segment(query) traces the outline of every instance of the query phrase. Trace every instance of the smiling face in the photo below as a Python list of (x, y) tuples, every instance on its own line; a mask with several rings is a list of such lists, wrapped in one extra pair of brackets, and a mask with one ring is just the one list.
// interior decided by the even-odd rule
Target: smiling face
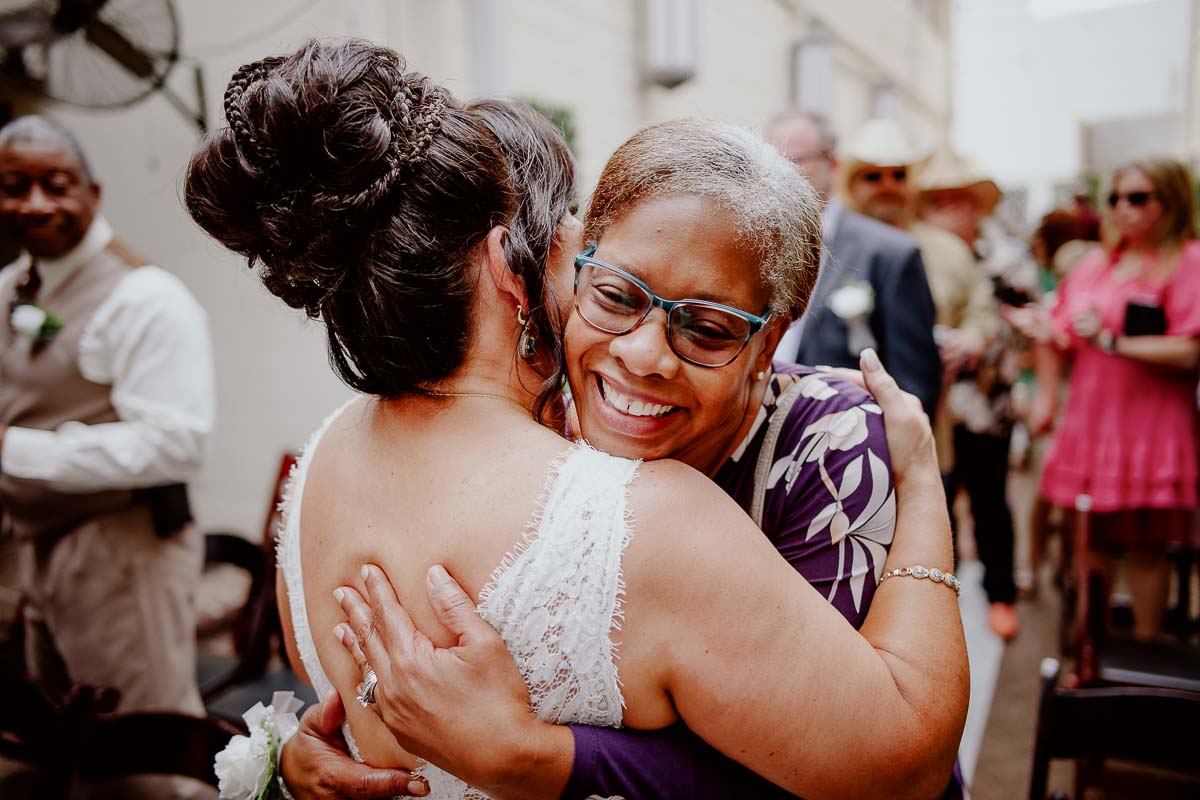
[(95, 216), (99, 201), (99, 187), (89, 179), (83, 166), (70, 147), (51, 140), (39, 141), (14, 141), (0, 149), (0, 216), (16, 241), (35, 258), (57, 258), (66, 254), (82, 240)]
[[(766, 368), (784, 327), (778, 319), (753, 337), (733, 362), (721, 368), (706, 368), (687, 363), (674, 353), (668, 343), (665, 313), (656, 307), (639, 327), (622, 336), (599, 331), (573, 310), (567, 325), (565, 346), (568, 374), (583, 435), (593, 446), (618, 456), (647, 459), (676, 458), (711, 476), (729, 456), (753, 422), (764, 384), (755, 375)], [(690, 194), (652, 198), (639, 204), (604, 231), (594, 258), (618, 267), (643, 280), (661, 298), (710, 300), (761, 315), (770, 303), (770, 292), (762, 283), (759, 259), (737, 241), (735, 217), (708, 199)]]

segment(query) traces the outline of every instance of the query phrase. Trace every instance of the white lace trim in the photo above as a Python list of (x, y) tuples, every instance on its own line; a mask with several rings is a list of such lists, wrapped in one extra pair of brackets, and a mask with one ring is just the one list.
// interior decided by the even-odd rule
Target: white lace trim
[[(621, 630), (625, 587), (620, 562), (632, 535), (627, 492), (641, 462), (618, 459), (583, 445), (565, 451), (548, 469), (545, 490), (521, 536), (493, 572), (477, 599), (480, 616), (500, 632), (526, 680), (535, 712), (546, 721), (616, 727), (621, 724), (625, 704), (617, 666), (618, 653), (612, 632)], [(310, 441), (294, 470), (282, 505), (284, 514), (279, 541), (279, 564), (284, 573), (297, 648), (307, 672), (320, 697), (332, 688), (317, 655), (305, 607), (299, 543), (300, 509), (308, 467), (320, 439), (349, 402), (323, 422)], [(486, 799), (485, 795), (430, 764), (417, 770), (429, 780), (432, 798)], [(357, 746), (347, 725), (343, 728), (352, 753), (359, 758)]]
[[(277, 565), (283, 572), (287, 593), (295, 643), (306, 672), (318, 697), (323, 698), (333, 687), (319, 661), (308, 618), (304, 590), (299, 533), (302, 499), (308, 470), (319, 441), (337, 418), (359, 397), (348, 401), (326, 418), (312, 436), (291, 471), (279, 507), (281, 518), (277, 535)], [(350, 750), (355, 759), (362, 760), (356, 743), (347, 724), (342, 727)]]

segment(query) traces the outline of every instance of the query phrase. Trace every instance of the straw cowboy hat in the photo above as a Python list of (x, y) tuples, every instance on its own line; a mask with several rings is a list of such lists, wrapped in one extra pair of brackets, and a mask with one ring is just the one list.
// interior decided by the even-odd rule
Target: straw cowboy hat
[(991, 213), (1000, 201), (1002, 193), (997, 184), (975, 164), (949, 150), (942, 150), (932, 157), (919, 176), (917, 186), (922, 196), (928, 193), (947, 190), (961, 190), (970, 193), (985, 215)]
[(916, 147), (903, 127), (897, 121), (887, 118), (878, 118), (868, 121), (839, 151), (839, 184), (844, 195), (852, 178), (865, 168), (872, 167), (886, 168), (893, 167), (904, 167), (920, 169), (928, 159), (926, 153)]

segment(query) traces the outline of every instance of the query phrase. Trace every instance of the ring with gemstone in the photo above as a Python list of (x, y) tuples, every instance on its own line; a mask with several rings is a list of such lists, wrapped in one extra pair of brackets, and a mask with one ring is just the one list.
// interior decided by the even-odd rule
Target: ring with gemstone
[(367, 665), (362, 682), (357, 687), (356, 701), (364, 708), (376, 702), (375, 696), (375, 691), (378, 683), (378, 679), (373, 668)]

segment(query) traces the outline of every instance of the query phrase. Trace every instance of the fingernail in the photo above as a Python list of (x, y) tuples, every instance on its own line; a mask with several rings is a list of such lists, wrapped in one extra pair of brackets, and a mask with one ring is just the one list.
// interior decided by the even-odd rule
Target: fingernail
[(334, 634), (340, 643), (345, 644), (345, 642), (348, 631), (347, 627), (343, 624), (338, 624), (334, 630)]
[(370, 571), (369, 566), (364, 564), (360, 569), (360, 573), (361, 577), (364, 582), (368, 581), (370, 577)]
[(825, 372), (832, 372), (832, 367), (828, 365), (816, 365), (814, 368), (817, 370)]
[(873, 372), (883, 368), (877, 354), (873, 348), (867, 348), (861, 352), (861, 360), (866, 370)]
[(437, 586), (444, 586), (450, 583), (451, 579), (448, 573), (441, 564), (435, 564), (429, 568), (428, 575), (433, 584)]
[(333, 590), (333, 595), (335, 599), (339, 604), (342, 603), (343, 599), (345, 595), (345, 590), (340, 587)]
[(414, 778), (409, 781), (406, 788), (409, 794), (415, 796), (425, 796), (428, 792), (428, 784), (422, 779)]

